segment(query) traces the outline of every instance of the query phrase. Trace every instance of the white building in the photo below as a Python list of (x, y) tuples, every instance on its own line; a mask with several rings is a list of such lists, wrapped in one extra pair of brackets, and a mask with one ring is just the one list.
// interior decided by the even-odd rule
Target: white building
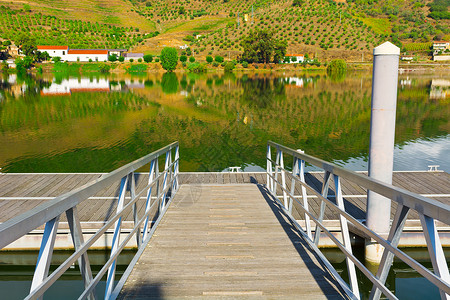
[(404, 61), (413, 61), (414, 57), (415, 56), (409, 55), (403, 55), (402, 57), (401, 55), (401, 60)]
[(433, 44), (433, 52), (437, 52), (442, 51), (442, 52), (448, 49), (450, 49), (450, 42), (446, 41), (434, 41)]
[(100, 61), (100, 62), (109, 60), (108, 59), (108, 50), (96, 49), (69, 49), (67, 54), (64, 59), (64, 60), (74, 62), (74, 61), (87, 62), (91, 60), (92, 62)]
[(433, 44), (433, 60), (436, 61), (446, 61), (450, 60), (450, 42), (446, 41), (434, 41)]
[(124, 60), (126, 61), (130, 61), (130, 59), (134, 59), (132, 60), (137, 61), (139, 59), (143, 59), (144, 54), (142, 53), (124, 53)]
[(48, 53), (50, 57), (60, 57), (61, 59), (67, 55), (69, 48), (68, 46), (37, 46), (37, 50), (43, 53), (43, 52), (47, 52)]
[[(302, 63), (304, 60), (304, 55), (302, 54), (289, 54), (285, 56), (290, 58), (288, 63)], [(295, 61), (293, 61), (293, 59), (295, 56)]]
[(109, 53), (109, 57), (110, 56), (114, 54), (118, 57), (123, 56), (122, 54), (127, 51), (129, 50), (127, 49), (108, 49)]

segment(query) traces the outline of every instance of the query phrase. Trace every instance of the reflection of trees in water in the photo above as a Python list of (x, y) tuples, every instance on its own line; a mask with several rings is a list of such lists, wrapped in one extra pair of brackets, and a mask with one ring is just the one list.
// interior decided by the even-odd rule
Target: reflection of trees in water
[(167, 94), (172, 94), (177, 92), (178, 91), (178, 87), (179, 83), (176, 74), (172, 72), (166, 72), (168, 73), (164, 73), (161, 80), (161, 87), (163, 92)]
[[(25, 99), (17, 99), (0, 103), (0, 129), (8, 131), (46, 124), (57, 127), (64, 122), (86, 117), (103, 116), (107, 119), (120, 118), (123, 112), (145, 110), (145, 114), (134, 114), (141, 119), (135, 120), (136, 128), (113, 128), (129, 138), (118, 145), (110, 145), (97, 149), (80, 149), (75, 152), (71, 150), (54, 157), (43, 156), (15, 162), (15, 171), (32, 171), (31, 168), (49, 171), (108, 171), (176, 140), (180, 141), (183, 159), (182, 171), (193, 171), (200, 170), (219, 171), (229, 166), (250, 163), (264, 165), (265, 142), (270, 139), (328, 160), (349, 158), (367, 153), (369, 144), (370, 110), (370, 83), (363, 85), (361, 80), (349, 77), (342, 83), (334, 83), (325, 77), (309, 76), (304, 77), (310, 86), (301, 88), (287, 84), (286, 80), (270, 75), (254, 74), (237, 78), (221, 76), (198, 77), (180, 76), (180, 82), (173, 73), (167, 77), (154, 78), (155, 86), (161, 85), (164, 92), (175, 92), (180, 89), (191, 91), (182, 109), (149, 109), (152, 97), (141, 97), (131, 93), (102, 93), (88, 95), (76, 94), (68, 102), (66, 97), (36, 97), (39, 101), (28, 106)], [(399, 89), (396, 139), (397, 143), (421, 136), (432, 137), (441, 132), (449, 132), (450, 106), (449, 102), (429, 100), (427, 85)], [(150, 91), (151, 83), (145, 84)], [(92, 169), (82, 169), (90, 165)], [(159, 93), (159, 86), (154, 91)], [(170, 108), (170, 104), (162, 103)]]
[(264, 77), (262, 78), (256, 78), (252, 79), (248, 78), (244, 78), (241, 82), (242, 84), (243, 92), (242, 99), (246, 102), (253, 106), (260, 108), (264, 108), (268, 107), (272, 103), (281, 100), (286, 99), (285, 85), (281, 78), (268, 78)]
[[(423, 82), (419, 83), (415, 82), (412, 85), (399, 88), (398, 97), (396, 135), (396, 143), (401, 144), (410, 140), (425, 137), (433, 138), (449, 134), (450, 130), (450, 102), (440, 99), (430, 99), (430, 82)], [(402, 137), (400, 140), (398, 136)]]
[[(331, 81), (325, 77), (315, 76), (306, 78), (314, 84), (314, 89), (290, 86), (288, 92), (286, 86), (279, 79), (268, 76), (250, 78), (245, 75), (236, 81), (231, 89), (216, 86), (212, 92), (209, 87), (202, 91), (198, 90), (195, 92), (213, 99), (207, 104), (221, 111), (230, 119), (236, 120), (236, 112), (240, 114), (240, 122), (243, 123), (244, 116), (252, 115), (251, 119), (254, 129), (264, 133), (265, 139), (272, 139), (295, 148), (303, 148), (309, 153), (328, 160), (339, 159), (345, 159), (361, 155), (366, 155), (369, 148), (371, 88), (369, 84), (363, 86), (361, 80), (354, 78), (345, 79), (343, 84)], [(400, 91), (397, 115), (396, 144), (423, 136), (433, 137), (443, 132), (449, 132), (449, 105), (442, 102), (428, 101), (427, 87), (418, 87), (416, 91)], [(261, 138), (254, 136), (249, 127), (243, 126), (241, 131), (248, 136), (244, 143), (256, 147), (261, 147)]]
[(180, 87), (181, 85), (182, 89), (186, 89), (186, 88), (188, 84), (188, 82), (186, 77), (185, 75), (181, 78), (180, 83)]
[(329, 78), (334, 82), (342, 82), (346, 79), (347, 73), (345, 72), (338, 72), (336, 73), (332, 73), (328, 74)]

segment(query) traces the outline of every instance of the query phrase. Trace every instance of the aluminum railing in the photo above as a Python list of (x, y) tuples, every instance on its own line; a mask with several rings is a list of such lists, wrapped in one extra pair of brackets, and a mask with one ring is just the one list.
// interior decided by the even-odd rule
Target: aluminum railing
[[(386, 279), (395, 256), (407, 264), (440, 289), (441, 299), (449, 299), (450, 289), (450, 276), (443, 250), (436, 227), (436, 221), (440, 221), (446, 224), (450, 224), (450, 206), (405, 190), (345, 169), (314, 157), (270, 141), (267, 146), (267, 188), (289, 216), (308, 243), (315, 251), (350, 298), (359, 299), (360, 295), (355, 266), (374, 284), (370, 294), (370, 299), (379, 299), (382, 293), (390, 299), (398, 299), (385, 285)], [(345, 210), (341, 187), (341, 178), (384, 196), (397, 203), (397, 207), (387, 240), (374, 232), (352, 216)], [(434, 273), (406, 254), (397, 247), (404, 227), (409, 210), (415, 210), (419, 215), (433, 267)], [(376, 276), (359, 260), (353, 255), (348, 226), (349, 222), (354, 227), (384, 247), (384, 251)], [(329, 237), (346, 256), (349, 283), (345, 282), (317, 247), (321, 231)], [(323, 169), (325, 173), (320, 193), (305, 182), (305, 162)], [(327, 206), (339, 215), (342, 242), (331, 233), (324, 224), (324, 214)], [(320, 212), (316, 215), (309, 209), (308, 196), (315, 196), (321, 201)], [(305, 225), (305, 230), (296, 222), (292, 215), (292, 211), (294, 204), (296, 209), (304, 213)], [(328, 198), (330, 182), (333, 178), (334, 183), (336, 204)], [(284, 163), (284, 155), (289, 155), (293, 160), (292, 171), (287, 170)], [(298, 183), (301, 187), (300, 195), (295, 195), (295, 187)], [(287, 186), (286, 174), (291, 178), (290, 190)], [(313, 236), (310, 223), (311, 219), (316, 226)], [(276, 159), (272, 160), (272, 148), (276, 149)], [(279, 202), (278, 197), (284, 201)]]
[[(43, 296), (46, 290), (68, 269), (77, 261), (84, 281), (85, 290), (78, 299), (95, 299), (94, 289), (107, 272), (105, 299), (115, 299), (118, 295), (133, 267), (143, 251), (164, 214), (178, 188), (179, 160), (179, 148), (178, 141), (164, 147), (118, 169), (94, 181), (45, 203), (12, 219), (0, 224), (0, 250), (4, 247), (35, 229), (45, 224), (43, 237), (29, 295), (24, 299), (37, 299)], [(84, 241), (81, 225), (76, 206), (101, 190), (119, 182), (120, 186), (116, 213), (88, 240)], [(74, 246), (75, 252), (49, 275), (49, 270), (60, 218), (65, 212)], [(114, 224), (114, 233), (112, 241), (110, 257), (94, 278), (89, 264), (88, 249)], [(138, 247), (138, 251), (125, 271), (117, 285), (114, 285), (116, 262), (118, 256), (134, 235)], [(150, 165), (148, 184), (137, 193), (134, 172), (148, 164)], [(121, 242), (120, 239), (122, 218), (132, 210), (134, 227)], [(138, 216), (137, 202), (145, 192), (145, 211), (142, 216)], [(165, 154), (165, 163), (164, 170), (160, 172), (158, 159)], [(127, 191), (131, 197), (131, 201), (125, 202)]]

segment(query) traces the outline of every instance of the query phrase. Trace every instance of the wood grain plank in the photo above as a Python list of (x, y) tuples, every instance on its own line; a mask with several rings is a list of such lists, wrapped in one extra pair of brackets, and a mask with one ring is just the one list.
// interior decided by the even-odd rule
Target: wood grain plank
[[(325, 271), (275, 204), (255, 185), (201, 186), (183, 185), (175, 197), (173, 204), (169, 209), (123, 289), (119, 299), (129, 299), (143, 295), (147, 297), (157, 296), (152, 288), (156, 286), (169, 299), (178, 295), (206, 298), (213, 296), (230, 296), (273, 295), (273, 297), (292, 297), (304, 294), (316, 299), (333, 297), (342, 298), (342, 293), (333, 280)], [(219, 207), (214, 203), (228, 203), (231, 200), (234, 207)], [(275, 292), (273, 286), (281, 287)], [(153, 271), (148, 272), (150, 264)]]

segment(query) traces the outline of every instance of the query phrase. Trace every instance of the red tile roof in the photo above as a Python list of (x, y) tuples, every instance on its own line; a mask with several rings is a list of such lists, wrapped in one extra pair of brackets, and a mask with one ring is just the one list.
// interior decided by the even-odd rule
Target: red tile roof
[(42, 46), (37, 46), (37, 49), (40, 50), (68, 50), (68, 46), (56, 46), (40, 45)]
[(73, 49), (75, 50), (70, 50), (69, 49), (68, 54), (108, 54), (108, 50), (90, 49), (84, 49), (86, 50), (80, 49)]

